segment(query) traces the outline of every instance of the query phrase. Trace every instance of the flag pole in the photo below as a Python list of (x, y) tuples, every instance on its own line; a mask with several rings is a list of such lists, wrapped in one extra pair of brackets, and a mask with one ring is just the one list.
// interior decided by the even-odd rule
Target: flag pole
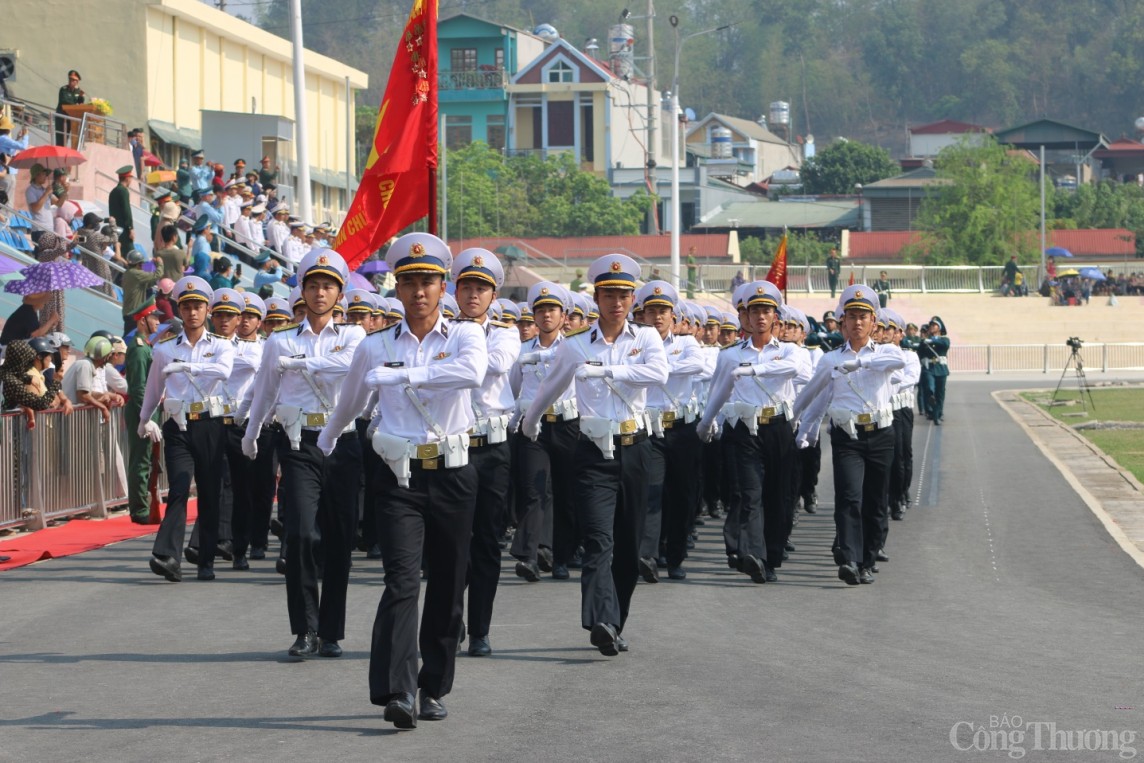
[(438, 171), (436, 167), (428, 167), (427, 170), (429, 175), (428, 192), (428, 232), (434, 235), (438, 233)]

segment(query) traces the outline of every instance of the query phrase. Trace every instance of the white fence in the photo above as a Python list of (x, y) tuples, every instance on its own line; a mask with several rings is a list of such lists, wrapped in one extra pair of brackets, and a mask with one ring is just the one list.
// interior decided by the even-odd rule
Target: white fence
[[(1070, 348), (1063, 343), (1058, 344), (998, 345), (952, 345), (949, 354), (949, 365), (953, 372), (968, 372), (991, 373), (1013, 371), (1030, 371), (1046, 373), (1063, 370), (1070, 359)], [(1080, 352), (1086, 372), (1100, 372), (1134, 370), (1144, 370), (1144, 343), (1092, 343), (1083, 345)]]

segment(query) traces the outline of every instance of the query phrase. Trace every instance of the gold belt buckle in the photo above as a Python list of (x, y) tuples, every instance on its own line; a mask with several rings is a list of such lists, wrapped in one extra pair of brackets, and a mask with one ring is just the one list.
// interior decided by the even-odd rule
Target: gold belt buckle
[(776, 415), (776, 408), (772, 406), (763, 407), (759, 418), (763, 418), (770, 419)]
[(760, 415), (758, 418), (758, 423), (763, 425), (767, 425), (771, 422), (771, 417)]
[(224, 414), (230, 414), (234, 412), (231, 405), (229, 404), (225, 404), (223, 410)]
[[(624, 420), (619, 424), (620, 433), (626, 435), (631, 434), (637, 431), (639, 427), (635, 420)], [(630, 444), (629, 442), (624, 444)]]
[(201, 414), (195, 413), (189, 413), (187, 416), (188, 421), (197, 421), (202, 418)]
[(665, 425), (672, 422), (676, 420), (676, 411), (665, 411), (662, 415), (662, 419)]
[(430, 443), (416, 446), (416, 458), (423, 461), (430, 460), (434, 460), (434, 466), (430, 467), (423, 464), (424, 468), (435, 468), (435, 460), (439, 454), (439, 449), (437, 443)]
[(189, 408), (189, 413), (195, 414), (202, 413), (206, 409), (205, 402), (192, 402)]
[(438, 467), (438, 462), (436, 458), (432, 458), (430, 459), (422, 460), (421, 465), (422, 469), (427, 470), (436, 470)]
[(857, 422), (860, 424), (867, 425), (873, 423), (872, 415), (869, 413), (860, 413), (857, 418)]
[(863, 424), (862, 427), (863, 431), (870, 432), (875, 431), (877, 428), (876, 424), (872, 423), (867, 424)]
[(553, 413), (546, 413), (544, 416), (544, 421), (551, 423), (557, 421), (557, 415)]
[(323, 413), (306, 413), (306, 426), (313, 427), (318, 427), (326, 425), (326, 415)]
[(621, 446), (629, 446), (634, 444), (634, 434), (625, 434), (620, 436), (620, 442)]
[(674, 423), (675, 423), (674, 419), (669, 420), (665, 418), (662, 424), (663, 429), (667, 430), (673, 428)]

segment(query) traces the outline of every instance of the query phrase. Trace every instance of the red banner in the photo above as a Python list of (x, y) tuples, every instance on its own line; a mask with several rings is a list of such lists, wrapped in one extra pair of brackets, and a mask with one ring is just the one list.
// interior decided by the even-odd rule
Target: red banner
[(380, 109), (371, 150), (357, 190), (334, 246), (352, 270), (402, 229), (430, 213), (430, 193), (436, 190), (430, 179), (436, 171), (438, 155), (437, 48), (437, 26), (438, 0), (415, 0), (397, 50)]
[(787, 286), (787, 236), (784, 234), (766, 277), (765, 280), (774, 284), (779, 290), (785, 294)]

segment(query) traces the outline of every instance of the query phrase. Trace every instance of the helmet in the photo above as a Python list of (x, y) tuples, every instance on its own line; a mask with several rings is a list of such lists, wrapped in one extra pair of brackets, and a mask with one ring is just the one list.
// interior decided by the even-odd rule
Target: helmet
[(59, 347), (46, 337), (42, 336), (28, 340), (28, 344), (37, 356), (47, 354), (53, 354)]
[(84, 351), (86, 356), (96, 359), (102, 359), (108, 357), (112, 352), (112, 343), (108, 338), (101, 336), (92, 336), (85, 345)]

